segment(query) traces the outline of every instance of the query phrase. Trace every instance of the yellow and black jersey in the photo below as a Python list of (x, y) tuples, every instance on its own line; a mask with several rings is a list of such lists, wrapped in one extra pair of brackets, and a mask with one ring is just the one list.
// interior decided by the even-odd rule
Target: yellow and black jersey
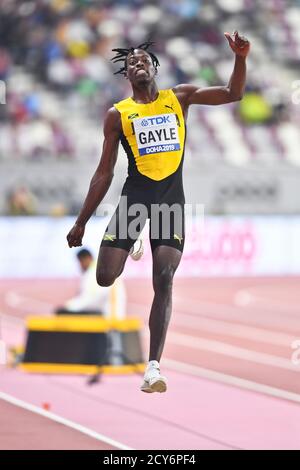
[[(170, 90), (160, 90), (156, 100), (150, 103), (144, 104), (137, 103), (130, 97), (114, 105), (121, 115), (122, 129), (120, 138), (128, 158), (128, 176), (123, 188), (119, 204), (106, 230), (101, 246), (121, 248), (129, 252), (133, 244), (144, 227), (146, 220), (150, 218), (149, 235), (152, 251), (163, 244), (183, 251), (185, 235), (184, 222), (184, 196), (182, 175), (186, 130), (184, 118), (180, 104), (174, 92)], [(163, 206), (172, 208), (166, 224), (160, 214), (155, 215), (154, 207)]]
[(128, 177), (124, 189), (124, 193), (134, 188), (148, 190), (158, 203), (161, 197), (161, 202), (166, 202), (164, 196), (172, 199), (172, 195), (164, 192), (169, 193), (172, 185), (175, 192), (174, 196), (176, 200), (183, 198), (182, 177), (182, 165), (184, 156), (185, 138), (186, 131), (184, 118), (181, 106), (176, 96), (172, 90), (159, 90), (159, 95), (155, 101), (145, 104), (137, 103), (130, 97), (114, 105), (121, 115), (122, 130), (120, 139), (128, 158)]

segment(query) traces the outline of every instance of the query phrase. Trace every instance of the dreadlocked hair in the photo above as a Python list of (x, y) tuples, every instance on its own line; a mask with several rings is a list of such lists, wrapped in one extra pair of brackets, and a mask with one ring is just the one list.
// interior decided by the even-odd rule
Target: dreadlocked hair
[(126, 73), (127, 68), (126, 61), (127, 56), (131, 53), (133, 54), (135, 49), (141, 49), (147, 52), (151, 58), (154, 66), (156, 69), (160, 64), (158, 58), (156, 57), (154, 53), (148, 50), (151, 47), (156, 43), (152, 42), (146, 42), (141, 44), (136, 47), (124, 48), (118, 48), (112, 49), (113, 52), (117, 52), (117, 55), (110, 60), (114, 62), (115, 63), (120, 62), (124, 62), (124, 66), (120, 68), (117, 72), (114, 73), (114, 75), (119, 74), (125, 75)]

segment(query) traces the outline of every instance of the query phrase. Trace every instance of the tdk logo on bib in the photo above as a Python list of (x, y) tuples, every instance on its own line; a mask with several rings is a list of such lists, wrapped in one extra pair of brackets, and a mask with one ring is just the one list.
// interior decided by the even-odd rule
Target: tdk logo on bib
[(165, 115), (146, 118), (142, 119), (141, 125), (144, 127), (148, 126), (149, 125), (158, 125), (171, 123), (171, 115), (169, 114)]
[(139, 154), (144, 155), (156, 153), (169, 152), (180, 150), (180, 143), (179, 141), (177, 123), (175, 114), (164, 114), (155, 116), (139, 118), (133, 121)]

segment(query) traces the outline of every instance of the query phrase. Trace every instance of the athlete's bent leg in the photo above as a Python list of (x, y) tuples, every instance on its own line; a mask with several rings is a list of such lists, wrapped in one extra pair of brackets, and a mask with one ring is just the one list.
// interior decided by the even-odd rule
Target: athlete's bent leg
[(99, 254), (98, 258), (96, 275), (98, 284), (103, 287), (107, 287), (112, 285), (116, 279), (122, 272), (129, 253), (127, 250), (120, 248), (114, 247), (100, 246)]
[(120, 202), (107, 227), (100, 247), (97, 266), (97, 281), (100, 286), (107, 287), (112, 285), (116, 279), (123, 271), (125, 263), (133, 245), (134, 245), (146, 222), (147, 216), (147, 211), (143, 216), (139, 218), (137, 225), (134, 225), (135, 230), (131, 234), (129, 228), (136, 217), (136, 215), (128, 215), (127, 211), (131, 208), (131, 204), (126, 205), (125, 208)]

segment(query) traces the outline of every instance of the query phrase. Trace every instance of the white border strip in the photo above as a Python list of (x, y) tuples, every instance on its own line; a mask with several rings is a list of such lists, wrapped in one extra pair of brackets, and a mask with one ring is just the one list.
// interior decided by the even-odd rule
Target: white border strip
[(123, 444), (108, 437), (98, 433), (79, 424), (73, 422), (67, 419), (61, 417), (55, 414), (42, 409), (36, 406), (23, 401), (5, 393), (0, 392), (0, 399), (26, 410), (49, 419), (63, 425), (75, 430), (92, 438), (99, 441), (103, 442), (116, 448), (122, 450), (133, 450), (133, 449)]
[(300, 395), (292, 392), (290, 392), (252, 381), (214, 371), (185, 363), (166, 358), (164, 358), (162, 362), (164, 366), (169, 369), (186, 374), (192, 375), (203, 378), (248, 390), (268, 395), (277, 398), (288, 400), (293, 402), (300, 403)]
[(292, 362), (292, 358), (289, 359), (252, 350), (231, 345), (231, 344), (220, 341), (212, 340), (201, 337), (197, 337), (170, 331), (168, 335), (168, 339), (169, 343), (175, 344), (193, 349), (210, 352), (240, 360), (256, 363), (262, 365), (274, 367), (299, 373), (300, 371), (299, 367)]

